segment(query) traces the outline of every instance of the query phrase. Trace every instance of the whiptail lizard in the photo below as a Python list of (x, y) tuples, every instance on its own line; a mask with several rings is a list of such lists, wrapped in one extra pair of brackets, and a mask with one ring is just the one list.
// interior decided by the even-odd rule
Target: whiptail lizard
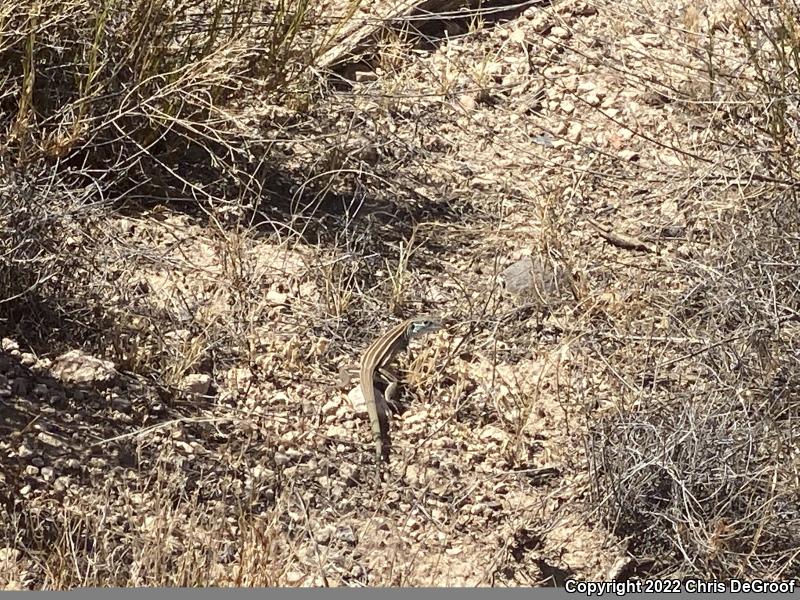
[[(376, 395), (374, 384), (380, 372), (381, 378), (389, 382), (386, 375), (387, 367), (396, 355), (407, 348), (411, 339), (425, 333), (437, 330), (440, 326), (440, 320), (427, 316), (417, 316), (398, 324), (372, 343), (363, 355), (360, 364), (360, 382), (369, 417), (378, 460), (388, 461), (389, 449), (389, 428), (386, 401), (383, 395)], [(389, 397), (397, 382), (392, 380), (384, 396)]]

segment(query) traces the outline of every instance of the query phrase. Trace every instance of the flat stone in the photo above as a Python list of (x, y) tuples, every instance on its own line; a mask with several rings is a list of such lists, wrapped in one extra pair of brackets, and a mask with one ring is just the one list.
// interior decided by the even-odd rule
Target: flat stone
[(77, 350), (72, 350), (55, 359), (51, 368), (51, 374), (63, 382), (74, 384), (101, 383), (108, 383), (116, 377), (117, 372), (113, 362), (100, 359)]
[(182, 379), (181, 386), (182, 391), (192, 394), (201, 395), (207, 395), (210, 387), (211, 377), (207, 374), (189, 374)]

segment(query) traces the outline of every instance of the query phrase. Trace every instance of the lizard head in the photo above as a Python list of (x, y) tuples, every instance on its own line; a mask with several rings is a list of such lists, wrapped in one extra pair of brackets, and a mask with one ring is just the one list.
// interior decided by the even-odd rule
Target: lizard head
[(407, 330), (407, 335), (409, 339), (415, 337), (438, 330), (441, 326), (441, 322), (438, 318), (426, 315), (413, 319), (409, 324)]

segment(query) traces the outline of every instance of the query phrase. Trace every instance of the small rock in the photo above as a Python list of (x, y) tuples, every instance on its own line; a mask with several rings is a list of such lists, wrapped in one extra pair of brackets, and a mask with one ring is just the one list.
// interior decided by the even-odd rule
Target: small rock
[(561, 39), (565, 39), (570, 38), (571, 34), (569, 30), (563, 27), (555, 26), (550, 30), (550, 34), (555, 37)]
[(685, 243), (687, 244), (682, 244), (675, 249), (676, 253), (679, 257), (687, 260), (693, 258), (694, 254), (693, 248), (691, 244)]
[(292, 430), (288, 430), (279, 437), (281, 444), (285, 446), (294, 445), (296, 441), (300, 436), (299, 432)]
[(405, 473), (406, 480), (409, 485), (416, 487), (420, 482), (420, 468), (413, 464), (409, 464), (406, 468)]
[(675, 239), (681, 239), (686, 237), (686, 227), (679, 225), (669, 225), (662, 228), (659, 235), (664, 238)]
[(570, 288), (569, 283), (569, 273), (562, 263), (538, 254), (534, 256), (524, 256), (502, 272), (501, 276), (506, 288), (511, 295), (529, 297), (541, 304), (547, 304), (560, 300)]
[(360, 384), (348, 392), (348, 398), (354, 409), (357, 414), (367, 414), (366, 402), (363, 395)]
[(335, 421), (342, 422), (351, 420), (352, 416), (352, 411), (351, 407), (346, 404), (348, 403), (342, 403), (336, 411), (335, 416)]
[(427, 421), (430, 417), (430, 413), (425, 410), (421, 410), (414, 414), (409, 414), (407, 413), (403, 415), (403, 422), (407, 425), (412, 425), (416, 423), (423, 422)]
[(620, 139), (624, 141), (628, 141), (632, 139), (635, 134), (631, 129), (627, 128), (619, 128), (616, 134)]
[(351, 463), (343, 463), (339, 469), (339, 474), (342, 479), (344, 479), (348, 486), (357, 485), (361, 480), (361, 472), (358, 466)]
[(568, 115), (573, 113), (575, 109), (574, 103), (570, 99), (565, 99), (560, 103), (560, 107), (563, 112)]
[(472, 95), (464, 94), (458, 97), (458, 101), (461, 108), (465, 110), (471, 112), (475, 110), (476, 104), (476, 99)]
[(334, 399), (332, 399), (326, 403), (322, 406), (321, 411), (323, 416), (328, 416), (335, 415), (339, 407), (339, 403)]
[(45, 481), (51, 481), (54, 477), (54, 471), (52, 467), (48, 467), (44, 466), (46, 467), (42, 467), (40, 471), (42, 476)]
[(204, 396), (208, 393), (211, 381), (211, 377), (207, 374), (189, 374), (183, 378), (181, 385), (181, 389), (186, 393)]
[(328, 545), (336, 529), (331, 525), (326, 525), (317, 530), (314, 537), (317, 542), (322, 545)]
[(336, 530), (335, 536), (337, 540), (344, 542), (348, 544), (355, 545), (356, 541), (356, 537), (351, 527), (347, 526), (338, 526)]
[(126, 412), (130, 411), (131, 407), (131, 402), (126, 398), (121, 397), (116, 394), (112, 394), (111, 403), (112, 408), (121, 412)]
[(303, 453), (298, 450), (294, 448), (288, 448), (285, 453), (289, 460), (293, 462), (298, 462), (303, 458)]
[(492, 425), (486, 427), (481, 431), (479, 436), (482, 441), (493, 441), (502, 444), (509, 441), (509, 437), (506, 432)]
[(575, 121), (569, 125), (567, 133), (567, 137), (571, 142), (576, 143), (580, 140), (582, 128), (582, 123)]
[(350, 574), (353, 579), (360, 580), (364, 578), (366, 574), (364, 568), (360, 565), (355, 565), (350, 569)]
[(678, 202), (673, 198), (668, 197), (664, 199), (659, 208), (659, 211), (661, 215), (668, 219), (675, 220), (678, 215), (679, 211)]
[(196, 441), (192, 441), (189, 445), (190, 445), (192, 452), (197, 455), (204, 455), (209, 454), (207, 450), (203, 445)]
[(117, 372), (113, 362), (100, 359), (84, 353), (79, 350), (73, 350), (56, 358), (51, 369), (51, 373), (62, 382), (75, 384), (98, 383), (108, 383), (116, 377)]
[(639, 160), (639, 153), (635, 151), (627, 149), (624, 149), (618, 152), (618, 157), (625, 161), (633, 162)]
[(3, 338), (0, 341), (0, 350), (7, 352), (13, 355), (17, 352), (19, 352), (19, 346), (17, 342), (9, 338)]
[(287, 304), (288, 294), (276, 291), (271, 289), (267, 292), (266, 297), (267, 302), (272, 305), (277, 306), (282, 306)]
[(34, 477), (39, 474), (39, 468), (36, 467), (32, 465), (27, 465), (24, 470), (25, 474), (29, 476)]
[(256, 464), (252, 469), (251, 473), (253, 478), (257, 480), (270, 480), (274, 479), (275, 475), (274, 471), (260, 464)]
[(100, 457), (91, 457), (88, 462), (90, 467), (96, 468), (101, 469), (107, 468), (108, 464), (106, 460)]
[(22, 458), (27, 458), (33, 455), (34, 454), (33, 450), (29, 448), (25, 445), (21, 445), (17, 450), (17, 454)]
[(192, 446), (188, 443), (181, 440), (177, 440), (173, 442), (175, 447), (181, 452), (185, 455), (193, 455), (193, 450)]
[(301, 582), (305, 578), (304, 574), (296, 571), (288, 571), (285, 575), (286, 582), (290, 584), (297, 584)]
[(524, 256), (508, 267), (501, 273), (501, 278), (507, 290), (512, 294), (517, 295), (525, 291), (533, 285), (533, 262), (530, 256)]
[(59, 448), (63, 447), (63, 443), (59, 439), (52, 435), (46, 432), (42, 431), (36, 436), (37, 440), (54, 448)]
[(658, 34), (654, 33), (646, 33), (640, 35), (638, 39), (641, 44), (646, 47), (658, 47), (662, 46), (664, 41), (662, 36)]
[(552, 37), (545, 37), (541, 42), (539, 48), (544, 51), (545, 55), (549, 54), (552, 49), (558, 46), (559, 42), (556, 38)]
[(345, 439), (350, 436), (348, 434), (348, 429), (340, 425), (332, 424), (326, 429), (325, 434), (327, 438), (334, 439)]
[(601, 100), (596, 93), (588, 93), (584, 98), (585, 102), (591, 106), (595, 107), (600, 106)]
[(682, 161), (681, 158), (671, 151), (667, 152), (663, 152), (658, 155), (658, 159), (664, 164), (673, 167), (677, 167), (682, 165)]

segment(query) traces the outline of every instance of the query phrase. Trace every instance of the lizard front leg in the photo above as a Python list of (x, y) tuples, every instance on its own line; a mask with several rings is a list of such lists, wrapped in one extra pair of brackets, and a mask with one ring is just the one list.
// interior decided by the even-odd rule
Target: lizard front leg
[(379, 378), (386, 386), (384, 393), (383, 393), (385, 401), (389, 404), (395, 413), (399, 412), (396, 401), (398, 396), (400, 380), (396, 372), (388, 366), (383, 366), (376, 373), (376, 379)]

